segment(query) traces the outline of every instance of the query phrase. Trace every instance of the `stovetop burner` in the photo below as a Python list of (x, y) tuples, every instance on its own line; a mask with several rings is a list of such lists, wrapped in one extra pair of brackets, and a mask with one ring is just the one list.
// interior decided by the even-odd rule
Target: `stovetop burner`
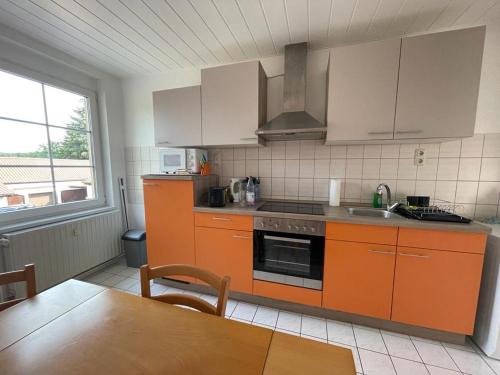
[(265, 203), (260, 207), (256, 210), (259, 211), (277, 212), (286, 213), (302, 214), (315, 215), (324, 215), (323, 205), (316, 203), (310, 203), (279, 201), (270, 201)]

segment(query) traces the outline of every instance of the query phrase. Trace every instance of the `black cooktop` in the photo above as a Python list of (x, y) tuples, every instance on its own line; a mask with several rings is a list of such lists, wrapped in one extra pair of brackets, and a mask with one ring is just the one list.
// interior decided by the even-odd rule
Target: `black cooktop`
[(277, 212), (286, 213), (303, 214), (316, 215), (324, 215), (323, 206), (317, 203), (288, 202), (284, 201), (270, 201), (265, 203), (256, 210), (259, 211)]

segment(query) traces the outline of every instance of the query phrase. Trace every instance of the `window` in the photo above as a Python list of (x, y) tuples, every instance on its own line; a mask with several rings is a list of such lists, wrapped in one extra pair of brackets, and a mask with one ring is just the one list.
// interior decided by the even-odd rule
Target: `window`
[(91, 117), (91, 103), (94, 98), (91, 93), (82, 94), (73, 92), (47, 84), (0, 71), (0, 217), (7, 213), (31, 211), (42, 212), (56, 212), (58, 207), (75, 208), (98, 202), (94, 140)]

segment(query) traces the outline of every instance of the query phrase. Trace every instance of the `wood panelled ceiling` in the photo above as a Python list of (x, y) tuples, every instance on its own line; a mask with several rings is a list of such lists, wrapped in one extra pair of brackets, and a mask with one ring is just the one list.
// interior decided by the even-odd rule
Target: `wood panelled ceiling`
[(474, 25), (486, 22), (489, 17), (500, 14), (500, 0), (0, 0), (0, 22), (88, 63), (119, 76), (155, 73), (184, 68), (207, 66), (281, 54), (285, 44), (307, 41), (313, 49), (454, 27)]

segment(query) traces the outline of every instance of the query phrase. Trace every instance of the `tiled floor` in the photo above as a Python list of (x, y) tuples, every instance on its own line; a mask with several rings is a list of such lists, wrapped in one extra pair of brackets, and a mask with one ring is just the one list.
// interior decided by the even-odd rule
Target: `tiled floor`
[[(347, 323), (309, 316), (233, 300), (229, 300), (226, 309), (226, 317), (246, 323), (260, 326), (286, 333), (341, 346), (351, 349), (355, 360), (356, 369), (359, 374), (390, 375), (455, 375), (460, 374), (483, 375), (500, 375), (500, 362), (487, 357), (472, 343), (462, 346), (424, 339)], [(127, 268), (124, 263), (119, 263), (85, 278), (86, 281), (134, 294), (140, 294), (139, 271), (133, 268)], [(217, 299), (213, 296), (195, 293), (157, 284), (152, 284), (152, 294), (159, 294), (171, 292), (192, 293), (213, 304)]]

